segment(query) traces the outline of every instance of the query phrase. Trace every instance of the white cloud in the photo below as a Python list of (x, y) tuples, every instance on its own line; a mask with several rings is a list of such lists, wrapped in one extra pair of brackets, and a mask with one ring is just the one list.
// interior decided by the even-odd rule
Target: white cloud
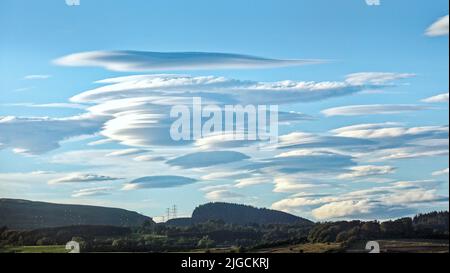
[(144, 71), (181, 70), (229, 69), (257, 68), (278, 67), (314, 64), (324, 62), (319, 60), (285, 60), (264, 58), (246, 55), (223, 53), (195, 52), (163, 52), (129, 51), (92, 51), (72, 54), (55, 60), (56, 64), (65, 66), (102, 67), (111, 71), (130, 72)]
[(78, 109), (84, 109), (88, 108), (84, 105), (72, 103), (48, 103), (44, 104), (28, 103), (10, 103), (6, 104), (2, 104), (5, 106), (14, 106), (36, 108), (59, 108)]
[(448, 103), (449, 101), (449, 92), (445, 93), (430, 97), (423, 100), (421, 101), (428, 103)]
[(0, 141), (2, 149), (9, 148), (21, 153), (34, 155), (44, 153), (59, 148), (59, 144), (64, 140), (79, 136), (96, 134), (101, 128), (106, 119), (104, 117), (87, 115), (76, 116), (67, 118), (54, 118), (40, 117), (36, 118), (6, 117), (0, 117)]
[(51, 75), (41, 75), (35, 74), (37, 75), (28, 75), (23, 78), (26, 80), (42, 80), (47, 79), (51, 77)]
[(373, 123), (359, 124), (348, 126), (343, 127), (332, 130), (332, 132), (336, 133), (340, 133), (348, 131), (366, 130), (381, 129), (394, 127), (398, 127), (402, 125), (402, 123), (394, 122), (386, 122), (384, 123)]
[(216, 134), (211, 134), (203, 137), (195, 142), (195, 145), (203, 149), (214, 149), (233, 148), (247, 146), (261, 142), (257, 140), (237, 140), (236, 137), (237, 133), (233, 132), (221, 132)]
[(144, 155), (136, 157), (133, 159), (138, 162), (152, 162), (161, 161), (165, 161), (168, 159), (163, 156), (149, 155)]
[(278, 143), (274, 146), (279, 149), (306, 148), (312, 149), (313, 148), (327, 148), (331, 150), (333, 148), (348, 148), (354, 150), (360, 148), (364, 149), (364, 147), (373, 146), (375, 142), (366, 139), (347, 137), (334, 136), (314, 134), (308, 133), (298, 132), (294, 132), (289, 134), (280, 136)]
[(226, 190), (216, 190), (214, 191), (208, 192), (205, 197), (207, 199), (211, 201), (233, 201), (240, 200), (245, 197), (241, 194), (233, 192)]
[(388, 84), (393, 81), (398, 80), (410, 78), (416, 76), (415, 74), (407, 73), (399, 73), (377, 72), (361, 72), (359, 73), (354, 73), (347, 76), (346, 81), (347, 82), (353, 85), (365, 85), (369, 84), (374, 85), (381, 85)]
[(448, 36), (449, 32), (449, 15), (447, 15), (439, 19), (434, 23), (427, 29), (425, 34), (428, 36), (434, 37), (439, 36)]
[[(220, 105), (233, 104), (281, 104), (314, 101), (357, 93), (374, 87), (383, 88), (393, 85), (392, 81), (412, 76), (411, 74), (375, 73), (363, 73), (357, 76), (353, 75), (349, 76), (350, 81), (332, 82), (282, 81), (278, 82), (260, 82), (239, 80), (210, 76), (194, 77), (183, 75), (146, 75), (128, 76), (103, 80), (99, 82), (104, 86), (78, 94), (70, 100), (75, 103), (89, 103), (94, 105), (87, 110), (93, 115), (106, 117), (107, 121), (103, 124), (100, 135), (115, 142), (128, 146), (135, 147), (178, 146), (192, 144), (192, 141), (174, 141), (170, 136), (170, 127), (174, 120), (169, 115), (171, 107), (177, 104), (192, 105), (192, 96), (200, 96), (205, 105), (212, 103)], [(201, 148), (219, 148), (246, 147), (256, 143), (251, 141), (236, 141), (223, 139), (227, 136), (211, 136), (196, 143)], [(309, 116), (300, 113), (286, 112), (279, 112), (279, 120), (281, 125), (304, 120), (312, 120)]]
[(441, 183), (433, 180), (425, 180), (423, 181), (396, 181), (377, 187), (367, 188), (345, 192), (333, 195), (328, 194), (324, 195), (320, 192), (306, 194), (304, 193), (296, 194), (288, 198), (273, 203), (272, 208), (274, 208), (293, 213), (298, 212), (303, 213), (311, 211), (313, 217), (319, 220), (348, 219), (389, 219), (408, 215), (415, 214), (419, 205), (431, 203), (438, 203), (445, 204), (448, 200), (448, 196), (443, 196), (438, 194), (436, 189)]
[(94, 174), (90, 174), (74, 173), (75, 174), (70, 174), (66, 176), (54, 179), (50, 181), (49, 180), (49, 184), (54, 184), (73, 183), (77, 183), (96, 182), (102, 182), (109, 181), (120, 180), (120, 178), (118, 178), (107, 176), (98, 175)]
[(112, 152), (106, 155), (107, 156), (112, 157), (129, 156), (143, 154), (143, 153), (147, 153), (149, 151), (145, 150), (138, 149), (130, 148), (132, 149), (127, 149), (119, 150)]
[(369, 214), (375, 208), (374, 204), (367, 200), (359, 200), (355, 201), (351, 200), (346, 201), (332, 202), (313, 210), (312, 213), (315, 218), (320, 220), (329, 219), (348, 217), (354, 217), (363, 214)]
[(106, 155), (110, 153), (116, 151), (114, 150), (94, 149), (90, 150), (85, 149), (81, 150), (74, 150), (53, 155), (48, 162), (55, 164), (74, 165), (88, 166), (97, 168), (101, 166), (113, 166), (117, 164), (123, 164), (123, 161), (118, 161), (123, 158), (113, 157), (107, 157)]
[(371, 139), (390, 138), (408, 137), (411, 138), (420, 138), (443, 137), (448, 136), (448, 126), (435, 126), (413, 127), (409, 128), (405, 127), (400, 127), (393, 123), (386, 123), (382, 124), (366, 124), (344, 127), (336, 129), (332, 131), (338, 136), (346, 137), (365, 138)]
[[(383, 160), (442, 155), (449, 146), (443, 140), (448, 137), (448, 126), (408, 127), (395, 123), (353, 125), (322, 134), (295, 132), (281, 137), (279, 144), (266, 151), (250, 142), (234, 142), (228, 135), (210, 136), (196, 142), (182, 143), (191, 145), (163, 150), (169, 154), (160, 154), (157, 145), (170, 146), (179, 145), (171, 141), (168, 129), (171, 121), (168, 117), (170, 106), (177, 104), (191, 104), (191, 96), (201, 96), (205, 103), (289, 104), (312, 101), (359, 93), (365, 90), (381, 89), (393, 86), (395, 81), (413, 77), (413, 74), (381, 73), (357, 73), (349, 75), (342, 81), (328, 82), (289, 81), (269, 82), (247, 81), (210, 76), (206, 77), (194, 77), (183, 75), (141, 75), (108, 79), (98, 82), (104, 86), (84, 92), (72, 98), (75, 106), (84, 103), (92, 105), (85, 116), (60, 119), (30, 118), (30, 124), (9, 128), (4, 124), (17, 123), (16, 118), (0, 118), (0, 130), (21, 132), (22, 136), (4, 134), (0, 136), (0, 146), (34, 154), (56, 149), (63, 140), (87, 134), (105, 138), (92, 144), (117, 143), (131, 147), (121, 150), (97, 150), (66, 153), (51, 157), (54, 163), (73, 164), (89, 170), (95, 166), (96, 170), (116, 177), (141, 177), (123, 185), (123, 190), (174, 188), (195, 183), (200, 180), (191, 177), (200, 177), (204, 180), (228, 180), (228, 185), (204, 187), (207, 200), (217, 201), (240, 201), (246, 198), (235, 190), (255, 185), (274, 183), (273, 192), (294, 194), (287, 199), (274, 203), (273, 207), (288, 211), (305, 208), (319, 219), (371, 216), (384, 211), (409, 212), (408, 208), (402, 208), (406, 202), (432, 202), (446, 199), (425, 189), (417, 190), (414, 185), (406, 183), (384, 188), (365, 189), (344, 194), (340, 193), (351, 188), (336, 179), (372, 178), (394, 172), (394, 167), (366, 165), (371, 160)], [(415, 111), (424, 106), (408, 105), (360, 105), (358, 109), (349, 109), (355, 113), (379, 113), (388, 114), (398, 111)], [(95, 64), (112, 69), (139, 69), (138, 64), (107, 59), (107, 63)], [(74, 198), (108, 194), (113, 190), (105, 188), (81, 189), (73, 193)], [(301, 120), (311, 118), (301, 113), (281, 113), (282, 121)], [(52, 177), (52, 183), (68, 183), (77, 181), (74, 177)], [(107, 181), (107, 177), (86, 177), (77, 178), (79, 182)], [(36, 138), (36, 129), (38, 142), (20, 145), (19, 140), (26, 135), (30, 138)], [(169, 173), (174, 172), (183, 176), (143, 176), (161, 171)], [(29, 107), (62, 107), (70, 104), (34, 104)], [(323, 189), (340, 192), (335, 196), (323, 196)], [(157, 150), (158, 156), (143, 153)], [(30, 152), (29, 147), (42, 147), (38, 150)], [(411, 191), (403, 196), (396, 191)], [(232, 148), (236, 151), (216, 151), (222, 149)], [(183, 169), (171, 168), (166, 165)]]
[[(329, 81), (318, 82), (308, 81), (294, 81), (262, 82), (239, 80), (213, 76), (203, 76), (195, 77), (184, 75), (138, 75), (107, 79), (97, 82), (106, 85), (95, 89), (86, 91), (71, 98), (72, 103), (90, 103), (95, 102), (99, 103), (118, 99), (151, 97), (149, 101), (159, 105), (164, 104), (169, 105), (179, 103), (182, 98), (185, 102), (194, 95), (221, 102), (230, 102), (237, 101), (242, 103), (261, 104), (290, 103), (315, 101), (333, 97), (349, 95), (373, 88), (385, 88), (393, 85), (396, 80), (412, 77), (412, 74), (397, 74), (389, 73), (389, 77), (380, 72), (381, 75), (361, 76), (350, 75), (346, 80), (333, 82)], [(366, 75), (371, 73), (362, 73)]]
[(277, 202), (273, 203), (271, 207), (276, 210), (280, 210), (282, 211), (289, 212), (293, 209), (298, 209), (304, 207), (311, 208), (309, 207), (314, 207), (339, 200), (339, 198), (335, 197), (323, 197), (315, 199), (298, 197), (294, 197), (296, 198), (289, 198), (281, 200)]
[(381, 149), (377, 151), (373, 151), (369, 154), (361, 156), (366, 156), (366, 160), (370, 162), (377, 162), (391, 160), (407, 159), (429, 157), (448, 156), (449, 152), (448, 145), (448, 139), (446, 145), (434, 146), (414, 146), (395, 148), (389, 148)]
[(124, 185), (123, 190), (149, 189), (158, 189), (178, 187), (195, 183), (198, 181), (196, 179), (180, 176), (149, 176), (133, 180), (133, 181), (129, 182)]
[(449, 173), (449, 168), (447, 168), (445, 169), (433, 172), (432, 175), (435, 176), (440, 176), (447, 175), (448, 177)]
[(30, 173), (32, 174), (30, 175), (42, 175), (55, 174), (55, 172), (51, 171), (35, 171)]
[(205, 192), (209, 192), (223, 190), (230, 190), (234, 187), (230, 184), (222, 184), (218, 185), (214, 185), (202, 187), (200, 190)]
[(225, 164), (242, 161), (242, 160), (249, 159), (249, 157), (243, 153), (231, 151), (213, 151), (211, 152), (200, 152), (189, 154), (172, 159), (167, 161), (167, 164), (183, 168), (201, 168), (208, 167), (216, 165)]
[(109, 195), (114, 189), (110, 187), (98, 187), (96, 188), (90, 188), (78, 190), (73, 192), (72, 197), (77, 198), (85, 197), (100, 196)]
[(23, 92), (32, 90), (36, 87), (32, 86), (28, 86), (30, 87), (23, 87), (15, 89), (14, 92)]
[(247, 176), (241, 171), (237, 171), (229, 170), (231, 171), (223, 172), (220, 171), (216, 172), (212, 172), (205, 175), (201, 177), (203, 181), (204, 180), (217, 180), (232, 179), (241, 178)]
[(244, 188), (252, 186), (270, 183), (272, 182), (272, 179), (270, 177), (266, 176), (251, 176), (253, 177), (244, 178), (236, 180), (236, 182), (235, 187), (240, 188)]
[(310, 189), (323, 187), (326, 185), (320, 184), (306, 183), (302, 181), (298, 177), (292, 176), (281, 176), (275, 178), (274, 181), (275, 186), (273, 191), (277, 193), (284, 193), (297, 192), (302, 191), (306, 189)]
[(333, 174), (340, 173), (344, 169), (356, 165), (356, 163), (351, 155), (336, 152), (331, 149), (296, 149), (276, 155), (272, 155), (266, 158), (261, 158), (241, 167), (242, 170), (279, 174), (293, 176), (297, 177), (298, 174), (319, 174), (323, 176), (327, 174)]
[(359, 166), (351, 167), (349, 173), (345, 173), (338, 176), (338, 179), (355, 179), (357, 178), (381, 175), (391, 174), (395, 172), (395, 168), (390, 166), (381, 166), (367, 165), (365, 166)]
[(434, 189), (430, 190), (418, 189), (411, 189), (413, 190), (398, 191), (394, 194), (379, 199), (386, 204), (391, 205), (397, 205), (414, 204), (426, 202), (448, 202), (448, 196), (446, 197), (438, 195)]
[(99, 140), (98, 140), (91, 142), (86, 145), (91, 146), (96, 146), (103, 145), (107, 144), (114, 143), (114, 140), (108, 139), (101, 139)]
[(22, 185), (26, 185), (27, 183), (32, 184), (44, 184), (53, 179), (56, 179), (62, 175), (56, 172), (46, 171), (32, 171), (34, 172), (11, 173), (0, 173), (1, 180), (0, 187), (4, 183), (18, 184)]
[(326, 116), (348, 116), (369, 115), (373, 115), (380, 114), (387, 115), (411, 112), (429, 109), (430, 108), (426, 106), (414, 105), (409, 105), (401, 104), (387, 105), (378, 104), (374, 105), (360, 105), (346, 106), (326, 109), (321, 112)]
[(299, 157), (320, 156), (332, 155), (332, 152), (329, 151), (324, 149), (295, 149), (288, 152), (286, 152), (276, 155), (275, 158), (280, 158)]

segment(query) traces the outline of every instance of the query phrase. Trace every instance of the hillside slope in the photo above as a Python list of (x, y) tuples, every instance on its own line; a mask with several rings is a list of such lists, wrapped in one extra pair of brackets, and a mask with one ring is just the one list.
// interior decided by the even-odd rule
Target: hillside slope
[(0, 227), (5, 226), (11, 229), (21, 229), (19, 230), (78, 225), (97, 225), (127, 227), (140, 226), (145, 221), (149, 221), (153, 222), (152, 218), (133, 212), (122, 209), (81, 205), (72, 205), (56, 204), (13, 199), (0, 199)]
[(311, 221), (294, 215), (279, 211), (262, 208), (256, 208), (251, 206), (227, 203), (222, 203), (219, 202), (215, 203), (210, 203), (199, 206), (194, 211), (191, 218), (174, 219), (169, 221), (168, 224), (173, 225), (186, 225), (205, 222), (209, 220), (220, 220), (226, 223), (242, 225), (249, 224), (259, 224), (263, 225), (268, 224), (314, 224)]

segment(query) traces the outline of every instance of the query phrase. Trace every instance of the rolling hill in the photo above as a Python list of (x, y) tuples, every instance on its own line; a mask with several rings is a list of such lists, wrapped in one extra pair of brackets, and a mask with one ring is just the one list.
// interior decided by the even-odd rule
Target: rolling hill
[(243, 225), (248, 224), (258, 224), (262, 225), (273, 224), (314, 224), (311, 221), (291, 214), (279, 211), (262, 208), (256, 208), (251, 206), (218, 202), (216, 203), (210, 203), (199, 206), (194, 211), (191, 218), (172, 219), (166, 224), (173, 225), (184, 226), (186, 225), (205, 222), (211, 220), (219, 220), (231, 224)]
[(0, 199), (0, 227), (5, 226), (11, 229), (23, 230), (67, 226), (92, 225), (109, 226), (128, 227), (141, 226), (146, 220), (154, 223), (151, 218), (138, 213), (122, 209), (81, 205), (68, 205), (12, 199)]

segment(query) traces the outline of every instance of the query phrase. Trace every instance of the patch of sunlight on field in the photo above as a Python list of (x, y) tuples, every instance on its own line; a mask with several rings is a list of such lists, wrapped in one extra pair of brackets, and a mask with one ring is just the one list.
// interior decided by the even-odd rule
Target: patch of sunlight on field
[(320, 253), (333, 252), (337, 252), (341, 250), (341, 245), (337, 243), (309, 243), (305, 244), (293, 245), (281, 247), (277, 247), (266, 249), (262, 249), (257, 251), (257, 252), (264, 253)]
[(388, 252), (397, 252), (418, 253), (449, 253), (449, 242), (445, 240), (402, 240), (382, 240), (379, 242), (382, 250), (384, 249)]
[(22, 246), (20, 247), (8, 247), (2, 248), (0, 249), (0, 253), (65, 253), (69, 252), (65, 249), (65, 246)]
[[(414, 239), (391, 239), (389, 240), (375, 240), (380, 244), (380, 253), (449, 253), (449, 240), (430, 240), (422, 239), (424, 240)], [(365, 247), (366, 241), (360, 241), (353, 244), (346, 249), (346, 252), (353, 253), (365, 253)]]
[[(268, 248), (246, 250), (245, 253), (317, 253), (338, 252), (342, 251), (341, 244), (337, 243), (309, 243), (307, 244), (303, 244), (283, 246)], [(188, 253), (206, 253), (204, 252), (213, 253), (240, 253), (239, 248), (235, 247), (230, 248), (213, 248), (206, 250), (194, 250)]]

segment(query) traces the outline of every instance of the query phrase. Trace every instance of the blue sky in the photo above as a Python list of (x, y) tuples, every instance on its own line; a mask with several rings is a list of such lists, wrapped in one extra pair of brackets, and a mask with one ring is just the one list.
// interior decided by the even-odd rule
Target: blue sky
[[(124, 207), (153, 216), (163, 215), (166, 207), (177, 204), (185, 216), (196, 206), (209, 201), (228, 201), (280, 209), (313, 219), (386, 218), (448, 208), (448, 1), (382, 1), (380, 6), (368, 6), (364, 0), (320, 1), (175, 1), (82, 1), (80, 6), (70, 7), (62, 0), (35, 1), (5, 0), (0, 3), (0, 92), (0, 197)], [(136, 102), (161, 91), (165, 98), (172, 97), (167, 87), (155, 86), (155, 81), (168, 81), (182, 92), (212, 91), (251, 103), (248, 98), (259, 98), (268, 104), (279, 104), (281, 111), (293, 111), (307, 114), (311, 119), (280, 126), (281, 142), (275, 151), (262, 150), (248, 143), (226, 149), (217, 141), (207, 145), (159, 145), (156, 140), (165, 129), (164, 119), (156, 119), (156, 127), (134, 128), (136, 120), (148, 121), (144, 115), (158, 110)], [(322, 60), (317, 64), (267, 66), (262, 61), (251, 67), (244, 67), (248, 59), (227, 55), (213, 67), (206, 66), (196, 56), (186, 61), (177, 52), (192, 52), (242, 54), (279, 60)], [(237, 154), (234, 162), (201, 168), (173, 166), (170, 161), (189, 155), (221, 159), (228, 150)], [(101, 80), (127, 76), (119, 80), (121, 94), (107, 95), (108, 90), (115, 87), (112, 82), (94, 83)], [(153, 51), (170, 53), (156, 64), (148, 63)], [(96, 100), (85, 96), (86, 92), (103, 86)], [(168, 59), (184, 66), (162, 67), (162, 63)], [(211, 91), (205, 76), (220, 83)], [(144, 85), (142, 93), (133, 92), (136, 84)], [(92, 145), (97, 140), (110, 140), (100, 145)], [(119, 51), (125, 57), (117, 59), (113, 56)], [(233, 62), (226, 69), (222, 62)], [(142, 69), (131, 69), (138, 62)], [(88, 56), (79, 53), (96, 51)], [(187, 87), (183, 82), (196, 82)], [(212, 63), (213, 55), (205, 56)], [(145, 75), (136, 80), (133, 75)], [(250, 159), (239, 160), (244, 155)]]

